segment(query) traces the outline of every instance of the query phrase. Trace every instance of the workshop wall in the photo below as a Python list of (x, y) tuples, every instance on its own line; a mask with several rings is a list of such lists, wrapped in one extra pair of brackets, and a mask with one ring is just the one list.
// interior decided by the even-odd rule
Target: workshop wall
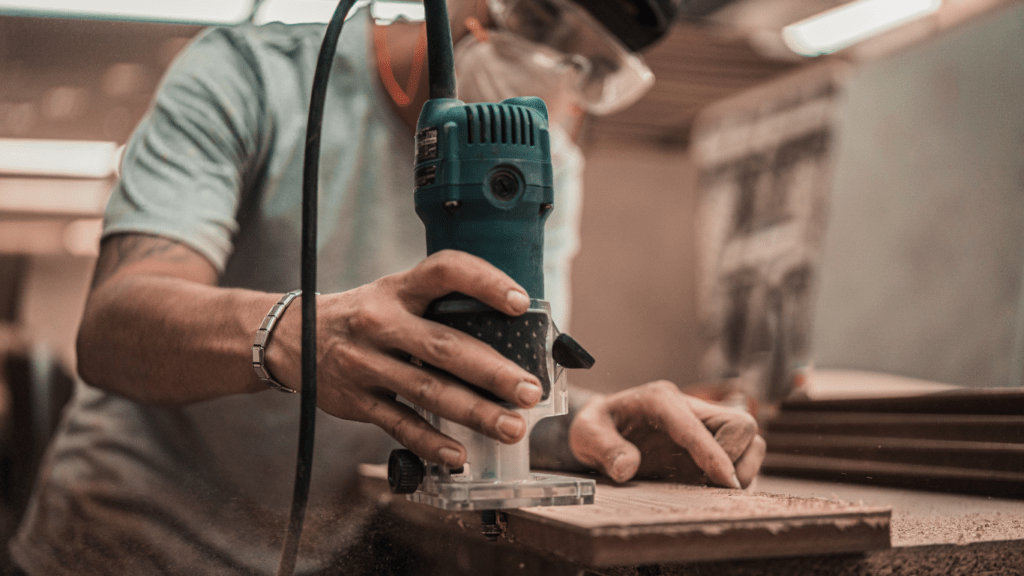
[[(857, 63), (855, 75), (842, 88), (832, 207), (811, 332), (812, 361), (816, 367), (864, 369), (969, 386), (1020, 385), (1024, 367), (1024, 185), (1024, 108), (1024, 7), (1018, 3), (881, 58)], [(592, 371), (572, 374), (574, 383), (609, 392), (658, 377), (685, 385), (698, 381), (700, 357), (697, 326), (696, 175), (686, 150), (617, 140), (601, 133), (587, 149), (582, 249), (573, 268), (572, 332), (598, 359)]]
[(861, 68), (847, 86), (839, 117), (839, 148), (820, 290), (813, 331), (815, 366), (871, 370), (967, 386), (1021, 386), (1024, 364), (1024, 122), (1024, 5), (1017, 4)]
[(34, 346), (44, 348), (72, 371), (76, 366), (75, 341), (94, 265), (94, 257), (63, 255), (34, 255), (28, 262), (19, 314), (23, 327), (22, 337)]
[(683, 386), (696, 382), (697, 362), (695, 275), (696, 257), (694, 225), (696, 203), (694, 172), (684, 149), (598, 139), (585, 148), (587, 157), (582, 225), (582, 248), (573, 265), (571, 332), (598, 360), (592, 370), (571, 372), (570, 382), (592, 389), (611, 392), (663, 377)]

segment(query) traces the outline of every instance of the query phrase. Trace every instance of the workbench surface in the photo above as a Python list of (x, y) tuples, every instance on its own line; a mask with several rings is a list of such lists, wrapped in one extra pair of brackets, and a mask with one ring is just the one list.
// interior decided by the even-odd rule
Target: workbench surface
[[(548, 516), (582, 526), (594, 520), (582, 512), (551, 513), (530, 509), (506, 514), (508, 537), (495, 544), (483, 540), (474, 513), (445, 513), (390, 496), (379, 476), (365, 484), (363, 492), (380, 503), (385, 524), (402, 527), (406, 545), (418, 555), (417, 571), (421, 574), (568, 575), (694, 575), (752, 576), (766, 574), (915, 575), (1024, 574), (1024, 501), (761, 476), (743, 499), (766, 502), (769, 508), (787, 499), (803, 503), (792, 510), (805, 512), (814, 507), (859, 514), (864, 522), (849, 523), (850, 529), (860, 525), (861, 534), (846, 533), (821, 524), (807, 532), (773, 532), (768, 525), (746, 524), (751, 530), (722, 532), (731, 536), (717, 541), (679, 532), (675, 541), (653, 540), (642, 530), (633, 536), (619, 529), (620, 542), (593, 537), (603, 531), (549, 530), (536, 520)], [(726, 490), (685, 488), (678, 491), (683, 497), (674, 515), (686, 519), (685, 502), (705, 490), (704, 497), (723, 504), (706, 506), (708, 522), (730, 515)], [(664, 502), (637, 502), (637, 525), (654, 524), (652, 512)], [(880, 517), (884, 510), (886, 539), (891, 538), (892, 549), (878, 541), (878, 531), (863, 531)], [(644, 506), (651, 506), (652, 516), (642, 520)], [(606, 484), (598, 486), (598, 497), (611, 486)], [(743, 545), (745, 536), (750, 538), (748, 548)], [(635, 524), (624, 519), (619, 524)]]
[(816, 497), (860, 503), (871, 506), (885, 506), (892, 509), (890, 527), (892, 547), (901, 547), (950, 544), (962, 545), (971, 543), (1018, 540), (1024, 545), (1024, 500), (1019, 500), (859, 485), (768, 476), (760, 476), (752, 488), (759, 491), (796, 496)]

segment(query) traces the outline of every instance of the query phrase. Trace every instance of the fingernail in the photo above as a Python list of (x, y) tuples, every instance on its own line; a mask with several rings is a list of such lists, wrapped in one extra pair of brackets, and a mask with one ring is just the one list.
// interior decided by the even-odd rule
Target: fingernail
[(738, 478), (735, 473), (734, 473), (731, 478), (731, 486), (736, 489), (742, 490), (742, 486)]
[(516, 397), (521, 405), (528, 407), (535, 405), (540, 400), (543, 393), (540, 387), (530, 382), (525, 381), (520, 383), (516, 386), (515, 391)]
[(627, 456), (625, 453), (621, 453), (614, 458), (609, 468), (609, 475), (615, 482), (624, 482), (628, 480), (629, 468), (628, 470), (629, 464)]
[(508, 440), (513, 441), (519, 439), (523, 433), (525, 428), (525, 423), (521, 418), (508, 415), (501, 415), (497, 422), (497, 427), (500, 433)]
[(459, 451), (454, 449), (445, 447), (438, 450), (438, 456), (441, 463), (450, 468), (455, 468), (461, 465), (461, 455)]
[(507, 301), (514, 310), (524, 312), (530, 307), (530, 298), (525, 294), (516, 290), (510, 290), (507, 295)]

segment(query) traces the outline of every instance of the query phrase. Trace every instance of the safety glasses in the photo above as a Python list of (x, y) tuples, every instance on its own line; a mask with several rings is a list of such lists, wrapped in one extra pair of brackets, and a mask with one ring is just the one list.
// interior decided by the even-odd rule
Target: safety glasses
[(514, 34), (534, 47), (534, 60), (547, 60), (551, 66), (571, 66), (576, 72), (575, 92), (578, 104), (590, 113), (601, 115), (621, 110), (632, 104), (646, 93), (654, 83), (654, 76), (641, 57), (633, 53), (580, 6), (569, 0), (487, 0), (490, 11), (497, 26)]

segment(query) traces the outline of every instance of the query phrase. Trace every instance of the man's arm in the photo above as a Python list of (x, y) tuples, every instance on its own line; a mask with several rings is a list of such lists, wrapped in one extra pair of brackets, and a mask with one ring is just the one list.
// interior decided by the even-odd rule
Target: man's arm
[(227, 290), (213, 287), (218, 275), (210, 262), (190, 247), (166, 238), (138, 234), (121, 234), (104, 239), (77, 339), (78, 368), (82, 378), (93, 385), (142, 402), (177, 404), (196, 402), (231, 394), (258, 391), (263, 385), (251, 370), (250, 348), (254, 329), (277, 299), (276, 295), (242, 290)]
[[(455, 467), (463, 465), (466, 451), (458, 442), (438, 432), (409, 407), (395, 399), (399, 395), (428, 410), (502, 442), (513, 443), (524, 437), (526, 424), (521, 416), (476, 394), (451, 377), (436, 370), (414, 366), (407, 357), (414, 356), (523, 408), (537, 404), (542, 393), (537, 378), (474, 337), (421, 318), (430, 301), (455, 291), (470, 295), (505, 313), (518, 316), (529, 307), (529, 297), (511, 278), (485, 261), (462, 252), (441, 251), (409, 270), (346, 292), (318, 296), (319, 408), (336, 417), (375, 424), (425, 459)], [(180, 243), (155, 236), (124, 234), (105, 239), (78, 338), (79, 370), (84, 379), (95, 386), (142, 402), (176, 404), (196, 402), (226, 395), (267, 390), (252, 371), (250, 350), (255, 330), (280, 295), (213, 286), (217, 276), (212, 265), (196, 251)], [(291, 310), (283, 314), (267, 347), (267, 367), (284, 386), (300, 388), (300, 315)]]

